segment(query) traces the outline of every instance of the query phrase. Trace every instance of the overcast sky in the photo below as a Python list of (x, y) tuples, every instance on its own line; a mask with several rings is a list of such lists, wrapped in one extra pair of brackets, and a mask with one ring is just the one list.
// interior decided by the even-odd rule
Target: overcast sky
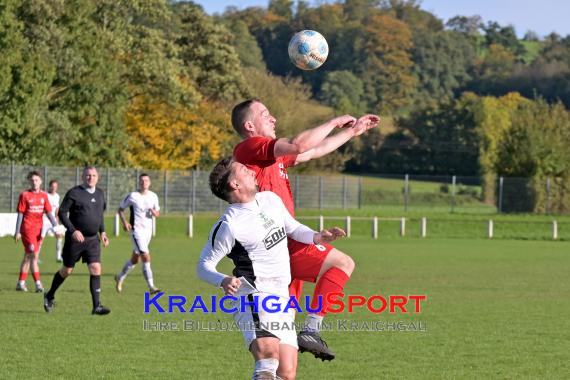
[[(547, 35), (553, 31), (563, 36), (570, 35), (570, 0), (438, 0), (421, 0), (422, 8), (433, 13), (444, 21), (456, 15), (463, 15), (468, 16), (479, 15), (483, 18), (484, 22), (495, 21), (502, 25), (513, 25), (521, 38), (527, 30), (533, 30), (541, 36)], [(258, 6), (267, 7), (268, 0), (193, 0), (200, 5), (209, 13), (222, 13), (227, 6), (236, 6), (241, 9), (251, 6)], [(326, 1), (320, 0), (310, 2), (314, 4)], [(335, 2), (330, 0), (328, 2)]]

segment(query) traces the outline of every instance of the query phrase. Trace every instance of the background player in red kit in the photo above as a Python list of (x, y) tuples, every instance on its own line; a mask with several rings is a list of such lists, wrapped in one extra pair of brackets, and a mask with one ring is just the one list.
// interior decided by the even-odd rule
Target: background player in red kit
[[(275, 128), (276, 120), (259, 100), (251, 99), (236, 105), (232, 112), (232, 124), (234, 128), (243, 139), (234, 149), (234, 158), (255, 172), (260, 191), (271, 191), (280, 196), (291, 215), (294, 216), (294, 205), (286, 168), (313, 159), (321, 157), (335, 150), (349, 140), (378, 125), (381, 118), (375, 115), (366, 115), (358, 119), (348, 115), (337, 117), (315, 128), (306, 130), (293, 138), (276, 138)], [(349, 256), (327, 244), (317, 245), (307, 245), (289, 239), (292, 281), (289, 291), (298, 298), (301, 294), (303, 281), (317, 282), (310, 307), (317, 308), (319, 303), (318, 296), (322, 296), (322, 310), (325, 310), (328, 304), (325, 298), (328, 293), (341, 291), (354, 269), (354, 262)], [(298, 342), (301, 352), (307, 351), (324, 360), (332, 360), (335, 356), (320, 336), (319, 327), (326, 312), (307, 315), (304, 330), (298, 335)], [(341, 132), (328, 136), (335, 128), (341, 128)]]
[(26, 282), (28, 273), (31, 268), (36, 287), (36, 292), (41, 293), (44, 291), (40, 278), (38, 260), (38, 256), (42, 240), (41, 234), (43, 223), (43, 215), (46, 214), (53, 226), (56, 226), (57, 222), (51, 213), (52, 209), (46, 192), (41, 191), (42, 178), (37, 171), (33, 171), (28, 174), (28, 179), (30, 183), (30, 189), (23, 192), (20, 195), (17, 209), (18, 215), (15, 233), (14, 237), (16, 242), (22, 240), (24, 247), (24, 257), (21, 264), (19, 279), (16, 289), (18, 291), (27, 291)]

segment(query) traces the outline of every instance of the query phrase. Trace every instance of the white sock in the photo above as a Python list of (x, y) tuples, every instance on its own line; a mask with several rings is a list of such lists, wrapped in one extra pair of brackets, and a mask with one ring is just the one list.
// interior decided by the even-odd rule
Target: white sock
[(41, 285), (42, 285), (40, 280), (39, 280), (35, 281), (36, 288), (37, 287), (41, 287)]
[(62, 239), (56, 239), (56, 249), (57, 259), (60, 260), (62, 259)]
[(279, 363), (279, 359), (260, 359), (255, 362), (254, 372), (253, 373), (252, 380), (266, 380), (275, 379), (277, 370)]
[(135, 265), (133, 264), (132, 264), (131, 260), (127, 260), (124, 265), (120, 274), (119, 273), (119, 278), (122, 280), (124, 280), (130, 272), (134, 269)]
[(319, 332), (322, 321), (324, 317), (316, 314), (308, 314), (305, 320), (303, 332), (304, 331)]
[(18, 283), (21, 287), (25, 286), (25, 281), (23, 280), (19, 280)]
[(147, 282), (149, 288), (154, 288), (153, 275), (150, 264), (150, 262), (146, 262), (144, 263), (143, 264), (143, 274)]

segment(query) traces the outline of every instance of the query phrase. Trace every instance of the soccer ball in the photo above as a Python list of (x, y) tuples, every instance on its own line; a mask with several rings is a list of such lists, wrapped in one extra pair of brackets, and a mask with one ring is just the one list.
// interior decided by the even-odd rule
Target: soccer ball
[(329, 50), (327, 42), (321, 34), (312, 30), (304, 30), (297, 33), (290, 40), (288, 48), (288, 53), (291, 60), (294, 65), (303, 70), (314, 70), (321, 66), (327, 58)]

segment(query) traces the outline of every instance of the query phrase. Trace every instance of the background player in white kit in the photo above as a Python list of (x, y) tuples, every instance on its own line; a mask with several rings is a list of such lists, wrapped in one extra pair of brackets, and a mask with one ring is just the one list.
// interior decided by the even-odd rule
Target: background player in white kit
[[(56, 241), (56, 262), (62, 262), (63, 234), (65, 230), (62, 225), (61, 230), (55, 229), (49, 224), (49, 220), (46, 214), (43, 217), (43, 225), (41, 234), (42, 239), (51, 231), (55, 235)], [(52, 210), (51, 214), (52, 214), (59, 224), (58, 216), (57, 218), (60, 202), (60, 195), (57, 193), (58, 189), (58, 184), (57, 180), (53, 179), (49, 183), (49, 188), (47, 193), (49, 202), (51, 206)]]
[[(131, 258), (125, 263), (121, 273), (115, 276), (116, 284), (116, 291), (122, 292), (123, 283), (128, 274), (132, 271), (138, 262), (140, 257), (143, 263), (142, 271), (151, 294), (161, 291), (154, 285), (149, 246), (152, 236), (153, 217), (158, 217), (160, 208), (157, 194), (148, 189), (151, 187), (151, 181), (148, 174), (144, 173), (139, 176), (139, 187), (138, 191), (129, 193), (120, 204), (118, 212), (120, 216), (124, 230), (130, 232), (131, 239), (133, 246), (133, 252)], [(130, 207), (130, 222), (127, 222), (124, 210)]]
[[(256, 288), (252, 294), (247, 295), (247, 302), (253, 302), (256, 296), (260, 308), (256, 311), (251, 306), (244, 312), (240, 312), (240, 298), (234, 306), (238, 309), (233, 315), (235, 321), (246, 326), (254, 322), (256, 329), (242, 329), (246, 345), (256, 361), (252, 379), (294, 379), (296, 375), (297, 359), (297, 337), (293, 328), (294, 316), (293, 312), (286, 313), (282, 312), (289, 300), (288, 286), (291, 281), (291, 275), (287, 242), (287, 235), (306, 244), (328, 243), (346, 235), (343, 230), (337, 227), (317, 233), (308, 227), (299, 223), (291, 216), (280, 198), (272, 192), (257, 192), (255, 173), (242, 164), (227, 158), (218, 163), (210, 175), (210, 188), (216, 196), (231, 203), (213, 227), (197, 265), (197, 271), (200, 278), (215, 286), (223, 288), (225, 294), (234, 295), (241, 284), (240, 277), (244, 278)], [(226, 254), (234, 263), (233, 276), (228, 276), (217, 271), (216, 266)], [(272, 308), (279, 304), (281, 311), (273, 313), (265, 310), (261, 307), (264, 299), (271, 300), (268, 304)], [(286, 324), (289, 328), (272, 327), (272, 322), (277, 322), (277, 327)]]

